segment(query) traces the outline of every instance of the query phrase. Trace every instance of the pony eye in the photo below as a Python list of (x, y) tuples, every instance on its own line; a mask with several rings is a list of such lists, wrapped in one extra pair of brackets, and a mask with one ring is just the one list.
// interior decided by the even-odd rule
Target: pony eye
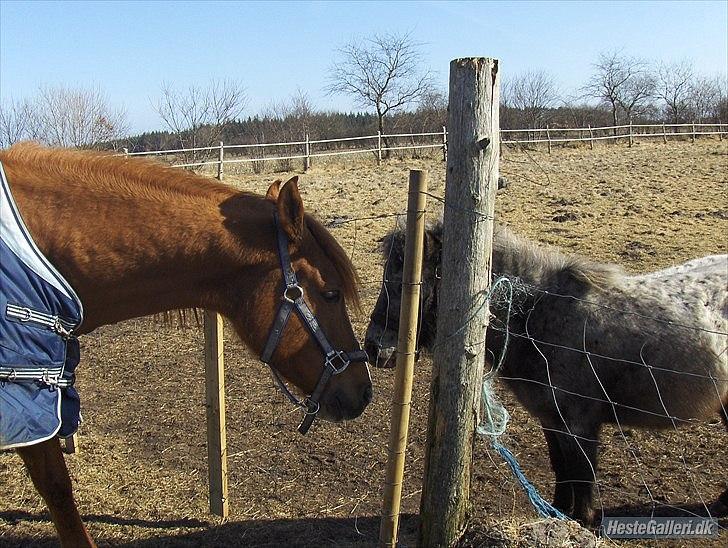
[(339, 302), (340, 298), (340, 291), (338, 290), (328, 290), (330, 291), (326, 291), (322, 292), (322, 295), (325, 301), (332, 303), (336, 303)]

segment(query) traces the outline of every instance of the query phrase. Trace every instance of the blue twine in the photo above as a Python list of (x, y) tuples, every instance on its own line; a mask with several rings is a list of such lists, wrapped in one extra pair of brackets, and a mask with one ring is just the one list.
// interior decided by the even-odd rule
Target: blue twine
[(554, 507), (542, 497), (536, 487), (527, 479), (514, 455), (497, 440), (505, 431), (510, 417), (507, 410), (497, 398), (493, 389), (493, 380), (504, 360), (508, 344), (508, 327), (513, 303), (513, 283), (509, 278), (501, 277), (494, 282), (487, 296), (487, 300), (491, 299), (497, 287), (501, 285), (507, 286), (508, 294), (508, 306), (506, 318), (506, 337), (503, 350), (495, 367), (484, 378), (482, 390), (482, 404), (484, 412), (483, 422), (476, 427), (477, 433), (490, 438), (493, 447), (501, 456), (509, 466), (513, 474), (524, 490), (529, 500), (539, 515), (545, 518), (556, 518), (562, 520), (571, 519)]
[(514, 455), (504, 446), (494, 439), (492, 443), (494, 447), (510, 467), (514, 475), (521, 485), (526, 493), (532, 505), (541, 516), (547, 518), (556, 518), (562, 520), (569, 520), (570, 518), (554, 507), (542, 497), (536, 487), (530, 483), (522, 471), (518, 462)]

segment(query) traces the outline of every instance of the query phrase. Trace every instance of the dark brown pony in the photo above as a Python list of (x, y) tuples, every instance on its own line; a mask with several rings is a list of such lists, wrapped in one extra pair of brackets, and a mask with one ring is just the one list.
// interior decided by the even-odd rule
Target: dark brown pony
[[(358, 306), (357, 277), (347, 255), (321, 224), (305, 213), (295, 177), (282, 186), (279, 181), (270, 186), (266, 197), (240, 192), (201, 176), (148, 161), (98, 153), (48, 149), (32, 144), (20, 144), (0, 153), (0, 157), (17, 204), (38, 247), (72, 285), (84, 304), (85, 316), (78, 334), (88, 333), (102, 325), (169, 310), (196, 307), (217, 311), (229, 318), (245, 345), (260, 355), (281, 299), (283, 282), (276, 246), (275, 211), (290, 242), (291, 260), (308, 302), (333, 346), (348, 350), (359, 348), (348, 317), (345, 302)], [(18, 450), (36, 487), (45, 500), (63, 545), (92, 546), (93, 542), (82, 523), (74, 501), (70, 480), (57, 438)], [(305, 394), (311, 393), (323, 371), (322, 352), (296, 314), (292, 315), (270, 365)], [(372, 398), (372, 387), (366, 363), (352, 363), (344, 373), (332, 377), (321, 398), (319, 416), (334, 422), (359, 416)]]

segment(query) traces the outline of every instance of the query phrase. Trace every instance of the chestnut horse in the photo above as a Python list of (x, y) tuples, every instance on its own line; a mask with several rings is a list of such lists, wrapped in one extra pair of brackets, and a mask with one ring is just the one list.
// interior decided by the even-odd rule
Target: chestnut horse
[[(74, 288), (84, 307), (84, 320), (76, 334), (87, 334), (99, 326), (170, 310), (194, 307), (217, 311), (229, 319), (244, 343), (260, 356), (284, 305), (281, 245), (287, 248), (297, 291), (287, 302), (302, 302), (315, 315), (314, 324), (340, 355), (357, 355), (335, 370), (326, 383), (320, 382), (330, 364), (322, 355), (321, 339), (303, 315), (290, 314), (280, 331), (269, 366), (305, 394), (318, 391), (318, 416), (334, 422), (358, 417), (372, 399), (371, 379), (347, 314), (346, 302), (358, 306), (358, 281), (349, 257), (320, 223), (305, 213), (295, 178), (272, 184), (266, 197), (240, 192), (215, 181), (150, 161), (98, 153), (45, 148), (24, 142), (0, 153), (0, 158), (18, 208), (39, 249)], [(71, 483), (57, 437), (46, 441), (18, 449), (36, 488), (48, 506), (62, 545), (93, 546), (74, 502)]]

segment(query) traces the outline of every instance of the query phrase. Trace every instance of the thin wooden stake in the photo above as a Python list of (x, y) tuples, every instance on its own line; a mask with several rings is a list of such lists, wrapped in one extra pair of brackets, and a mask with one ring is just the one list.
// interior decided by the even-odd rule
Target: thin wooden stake
[(207, 427), (207, 443), (209, 482), (209, 499), (211, 513), (224, 517), (228, 517), (228, 489), (227, 450), (225, 420), (225, 395), (223, 341), (223, 324), (222, 317), (215, 312), (205, 310), (204, 325), (205, 351), (205, 372)]
[(662, 126), (663, 130), (663, 143), (666, 144), (667, 144), (667, 137), (666, 126), (664, 122), (663, 122)]
[(392, 399), (388, 453), (388, 459), (384, 489), (382, 517), (380, 526), (379, 547), (394, 548), (397, 543), (400, 509), (410, 412), (416, 345), (424, 235), (427, 182), (425, 171), (410, 170), (409, 189), (403, 276), (394, 393)]
[(696, 130), (695, 123), (692, 124), (692, 129), (691, 142), (694, 143), (695, 143), (696, 137)]

